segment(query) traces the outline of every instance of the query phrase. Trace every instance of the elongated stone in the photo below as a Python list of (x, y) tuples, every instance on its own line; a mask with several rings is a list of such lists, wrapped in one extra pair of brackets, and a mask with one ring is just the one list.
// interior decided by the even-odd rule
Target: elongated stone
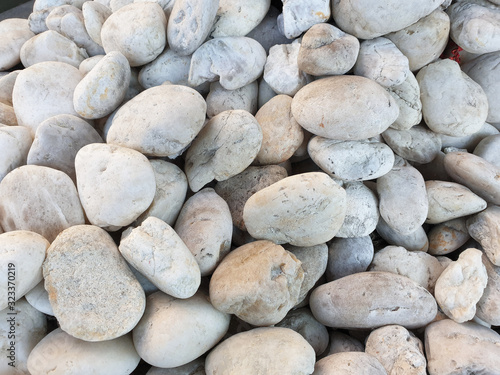
[(467, 220), (467, 229), (469, 233), (474, 239), (480, 243), (485, 253), (489, 259), (494, 265), (499, 266), (500, 264), (500, 238), (498, 234), (498, 231), (500, 227), (500, 207), (491, 204), (488, 208)]

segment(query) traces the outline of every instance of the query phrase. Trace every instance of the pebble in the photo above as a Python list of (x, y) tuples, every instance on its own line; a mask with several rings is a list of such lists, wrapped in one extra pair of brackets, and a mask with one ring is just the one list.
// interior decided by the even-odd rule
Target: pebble
[(151, 368), (145, 375), (206, 375), (205, 368), (205, 358), (202, 356), (192, 361), (185, 365), (172, 368), (161, 368), (153, 366)]
[(7, 105), (12, 106), (12, 92), (18, 75), (20, 71), (16, 70), (5, 75), (0, 77), (0, 102)]
[(89, 144), (78, 151), (75, 158), (75, 165), (78, 193), (87, 217), (91, 224), (112, 230), (116, 230), (133, 222), (151, 205), (156, 192), (156, 185), (154, 172), (148, 159), (137, 151), (123, 147), (107, 144)]
[(366, 271), (373, 259), (374, 253), (374, 247), (370, 237), (365, 235), (364, 237), (352, 238), (335, 238), (328, 244), (328, 263), (326, 271), (326, 276), (328, 281), (333, 281), (344, 277), (350, 275)]
[(388, 173), (394, 165), (394, 154), (390, 147), (381, 142), (374, 142), (367, 140), (341, 141), (318, 136), (311, 139), (308, 144), (307, 149), (312, 160), (324, 171), (337, 178), (348, 181), (358, 181), (376, 179)]
[(245, 110), (253, 115), (257, 112), (258, 102), (258, 81), (254, 81), (236, 90), (227, 90), (221, 86), (219, 82), (214, 82), (210, 84), (210, 91), (206, 98), (207, 106), (207, 114), (208, 118), (212, 118), (218, 114), (227, 110), (233, 110), (238, 109)]
[(380, 217), (376, 229), (377, 233), (386, 241), (390, 244), (396, 246), (401, 246), (405, 248), (410, 251), (420, 251), (427, 252), (429, 247), (429, 240), (425, 231), (422, 226), (418, 227), (415, 231), (407, 235), (402, 235), (389, 226), (383, 219), (384, 218)]
[(453, 137), (442, 134), (439, 134), (442, 144), (442, 148), (453, 147), (461, 149), (466, 149), (470, 152), (473, 152), (475, 148), (480, 142), (480, 141), (488, 136), (493, 135), (498, 135), (499, 131), (492, 125), (488, 123), (484, 123), (482, 127), (475, 133), (467, 136), (461, 137)]
[[(38, 284), (42, 279), (42, 264), (45, 258), (46, 251), (50, 244), (45, 238), (38, 234), (33, 232), (22, 230), (0, 233), (0, 263), (2, 272), (5, 276), (14, 274), (15, 280), (15, 290), (14, 301), (12, 298), (10, 283), (5, 282), (0, 289), (0, 310), (5, 310), (8, 306), (12, 307), (16, 301), (21, 298)], [(11, 281), (11, 276), (8, 280)]]
[(420, 86), (423, 118), (428, 127), (436, 133), (457, 137), (469, 135), (476, 132), (483, 126), (488, 114), (488, 99), (484, 91), (479, 84), (474, 81), (461, 70), (458, 63), (449, 59), (445, 59), (430, 64), (420, 70), (416, 77)]
[(18, 123), (14, 109), (12, 106), (2, 103), (0, 103), (0, 124), (2, 124), (6, 126), (14, 126), (18, 125)]
[(349, 335), (333, 329), (330, 333), (330, 338), (329, 342), (330, 346), (329, 348), (328, 355), (345, 352), (364, 352), (365, 349), (363, 344), (358, 340)]
[(479, 371), (486, 373), (493, 374), (497, 373), (500, 366), (500, 336), (497, 332), (473, 322), (457, 323), (449, 319), (445, 319), (428, 325), (425, 330), (425, 343), (429, 374), (434, 375), (461, 373), (471, 373)]
[(491, 325), (498, 326), (500, 323), (500, 306), (498, 303), (500, 296), (500, 268), (491, 263), (487, 256), (483, 253), (482, 257), (482, 261), (486, 269), (488, 280), (482, 296), (476, 306), (476, 313), (475, 317), (477, 317)]
[(32, 140), (30, 132), (28, 128), (20, 126), (5, 126), (0, 128), (0, 148), (2, 151), (2, 157), (0, 160), (0, 182), (10, 172), (18, 167), (26, 164), (27, 156), (31, 146)]
[(107, 53), (114, 51), (119, 51), (126, 57), (132, 67), (144, 65), (154, 60), (163, 50), (166, 44), (166, 30), (167, 20), (164, 12), (160, 5), (156, 3), (145, 2), (143, 3), (135, 3), (129, 4), (113, 12), (106, 20), (102, 26), (101, 33), (102, 45)]
[(316, 76), (331, 75), (341, 75), (350, 71), (356, 62), (360, 47), (360, 43), (358, 39), (351, 35), (345, 33), (333, 25), (325, 23), (320, 23), (314, 25), (303, 35), (298, 56), (298, 66), (300, 70), (308, 74)]
[(429, 206), (426, 223), (433, 224), (438, 224), (443, 222), (477, 213), (485, 209), (488, 203), (475, 194), (466, 187), (458, 183), (442, 181), (431, 180), (425, 182)]
[(400, 130), (407, 130), (421, 122), (422, 116), (422, 104), (420, 98), (420, 88), (415, 76), (410, 72), (408, 72), (406, 80), (399, 85), (387, 88), (388, 93), (394, 98), (399, 108), (399, 116), (389, 128)]
[(426, 289), (432, 294), (437, 280), (443, 270), (442, 266), (437, 259), (433, 256), (424, 252), (418, 251), (407, 251), (404, 247), (394, 246), (388, 246), (376, 252), (370, 266), (370, 271), (381, 271), (390, 272), (408, 277)]
[(252, 162), (259, 152), (262, 142), (262, 130), (254, 116), (243, 110), (232, 110), (223, 112), (209, 120), (193, 141), (185, 156), (185, 171), (191, 190), (195, 193), (212, 180), (223, 181), (245, 170)]
[(364, 77), (354, 76), (334, 76), (315, 81), (307, 85), (297, 92), (292, 102), (292, 114), (300, 125), (312, 133), (326, 138), (342, 140), (361, 140), (375, 136), (386, 130), (397, 118), (399, 114), (398, 106), (393, 98), (379, 85), (373, 81)]
[(84, 23), (85, 28), (90, 38), (96, 43), (101, 46), (102, 46), (101, 30), (103, 25), (107, 19), (112, 13), (110, 8), (96, 1), (85, 1), (82, 6), (82, 11)]
[(231, 249), (231, 241), (233, 229), (231, 214), (227, 203), (211, 188), (205, 188), (192, 196), (185, 202), (180, 212), (175, 225), (175, 231), (190, 251), (198, 265), (202, 276), (210, 275), (216, 268), (219, 263)]
[(390, 375), (402, 374), (413, 375), (427, 375), (426, 368), (427, 362), (424, 355), (424, 347), (421, 341), (414, 334), (403, 327), (398, 325), (391, 325), (379, 328), (371, 332), (366, 341), (366, 353), (371, 355), (379, 361)]
[(83, 147), (89, 144), (96, 143), (102, 143), (103, 140), (94, 128), (82, 119), (73, 115), (65, 114), (61, 114), (49, 118), (42, 122), (37, 128), (33, 142), (27, 155), (27, 164), (38, 165), (49, 167), (59, 170), (67, 174), (72, 180), (76, 182), (75, 166), (74, 162), (77, 152)]
[(298, 303), (302, 284), (304, 279), (304, 272), (300, 261), (292, 254), (288, 252), (282, 247), (269, 241), (256, 241), (240, 247), (234, 250), (227, 255), (213, 273), (210, 283), (210, 299), (215, 308), (226, 313), (235, 315), (244, 321), (253, 325), (266, 326), (280, 322), (293, 307)]
[(253, 30), (249, 32), (246, 36), (256, 40), (262, 45), (266, 52), (266, 56), (269, 52), (269, 50), (272, 46), (282, 44), (287, 44), (293, 42), (293, 40), (287, 38), (280, 32), (277, 21), (277, 16), (280, 14), (278, 9), (272, 5), (271, 5), (265, 17)]
[[(207, 106), (205, 101), (201, 95), (193, 89), (185, 86), (175, 85), (163, 85), (145, 90), (123, 105), (115, 114), (106, 138), (107, 142), (136, 150), (148, 156), (175, 156), (185, 149), (200, 131), (204, 123)], [(142, 123), (140, 127), (134, 125), (138, 122)]]
[(2, 36), (2, 40), (0, 43), (0, 71), (5, 71), (14, 67), (20, 62), (20, 52), (23, 44), (36, 35), (30, 30), (28, 22), (26, 19), (16, 18), (11, 18), (9, 19), (5, 19), (0, 22), (0, 33)]
[(470, 238), (466, 225), (466, 218), (458, 218), (435, 225), (431, 229), (428, 234), (429, 244), (428, 253), (436, 256), (448, 254), (456, 250), (466, 243)]
[(248, 231), (253, 238), (271, 240), (278, 243), (289, 243), (295, 246), (311, 246), (320, 244), (332, 239), (341, 227), (345, 217), (346, 209), (346, 192), (325, 173), (317, 172), (312, 172), (297, 175), (283, 179), (266, 188), (259, 191), (249, 198), (244, 207), (243, 218)]
[(198, 86), (205, 82), (211, 82), (216, 81), (218, 77), (220, 85), (228, 90), (234, 90), (242, 87), (254, 81), (260, 77), (263, 71), (266, 60), (266, 53), (264, 49), (256, 40), (246, 37), (221, 37), (207, 41), (197, 49), (192, 56), (188, 81), (191, 86)]
[(491, 205), (483, 211), (469, 218), (466, 223), (468, 231), (471, 237), (478, 241), (489, 259), (494, 265), (499, 266), (500, 264), (500, 239), (497, 234), (500, 223), (500, 207), (493, 205)]
[(67, 228), (84, 223), (84, 215), (75, 186), (71, 179), (64, 173), (51, 168), (41, 166), (27, 165), (18, 168), (9, 173), (0, 183), (0, 224), (4, 231), (27, 230), (40, 234), (50, 242), (54, 240), (58, 234)]
[(97, 64), (97, 63), (105, 57), (105, 55), (95, 55), (97, 56), (90, 57), (81, 62), (78, 68), (83, 75), (84, 76), (86, 76)]
[(52, 243), (47, 251), (47, 256), (43, 266), (45, 285), (52, 308), (61, 328), (73, 337), (88, 341), (102, 341), (114, 339), (125, 334), (133, 329), (143, 314), (145, 306), (145, 297), (143, 289), (128, 267), (109, 234), (102, 229), (92, 225), (77, 225), (63, 231)]
[(457, 261), (453, 262), (447, 266), (437, 280), (435, 287), (435, 298), (441, 309), (449, 318), (459, 323), (462, 323), (472, 319), (476, 312), (476, 305), (482, 295), (487, 283), (487, 274), (486, 269), (481, 260), (481, 251), (473, 248), (469, 248), (461, 253)]
[(262, 165), (275, 164), (279, 164), (291, 158), (295, 152), (303, 142), (304, 136), (303, 130), (294, 118), (291, 112), (292, 97), (285, 95), (278, 95), (272, 98), (259, 109), (255, 116), (262, 130), (263, 136), (262, 145), (256, 157), (255, 162)]
[(478, 156), (500, 169), (500, 134), (494, 134), (496, 135), (491, 135), (484, 138), (479, 142), (473, 152), (477, 156)]
[(410, 329), (424, 327), (433, 320), (437, 313), (437, 306), (434, 297), (424, 288), (412, 280), (406, 277), (387, 272), (360, 272), (322, 285), (315, 289), (310, 298), (310, 307), (316, 319), (325, 326), (334, 328), (371, 329), (380, 327), (389, 324), (398, 324)]
[(139, 75), (139, 81), (142, 86), (147, 89), (152, 87), (159, 86), (168, 81), (176, 85), (188, 85), (188, 79), (191, 60), (191, 55), (184, 56), (179, 54), (170, 48), (166, 47), (164, 51), (155, 59), (141, 68)]
[(146, 308), (143, 316), (133, 332), (134, 345), (142, 359), (153, 366), (165, 368), (171, 368), (184, 365), (198, 358), (217, 344), (223, 337), (229, 328), (230, 316), (215, 309), (210, 302), (207, 296), (199, 292), (187, 299), (177, 299), (161, 292), (157, 292), (147, 297)]
[(326, 22), (330, 19), (331, 12), (330, 7), (330, 1), (326, 0), (311, 0), (307, 2), (303, 2), (299, 0), (283, 0), (283, 12), (278, 16), (277, 20), (279, 29), (282, 34), (289, 39), (293, 39), (299, 36), (315, 24)]
[(323, 358), (316, 363), (314, 371), (314, 375), (354, 375), (359, 374), (382, 375), (386, 375), (387, 373), (381, 363), (373, 356), (369, 354), (361, 352), (342, 352), (340, 353), (332, 354)]
[(48, 293), (45, 289), (44, 284), (43, 278), (35, 287), (28, 292), (25, 296), (26, 301), (34, 308), (40, 312), (50, 316), (54, 316), (53, 310), (50, 304)]
[(125, 335), (111, 340), (99, 342), (89, 342), (74, 337), (65, 332), (61, 328), (57, 328), (41, 340), (28, 357), (28, 369), (30, 374), (34, 375), (51, 374), (55, 375), (85, 373), (112, 373), (118, 375), (128, 375), (139, 365), (140, 358), (133, 345), (131, 335)]
[(308, 342), (298, 333), (288, 328), (274, 327), (255, 328), (249, 331), (235, 334), (218, 345), (206, 358), (206, 375), (226, 374), (253, 375), (264, 369), (271, 374), (281, 373), (285, 374), (292, 373), (298, 375), (307, 375), (313, 372), (316, 358), (314, 350)]

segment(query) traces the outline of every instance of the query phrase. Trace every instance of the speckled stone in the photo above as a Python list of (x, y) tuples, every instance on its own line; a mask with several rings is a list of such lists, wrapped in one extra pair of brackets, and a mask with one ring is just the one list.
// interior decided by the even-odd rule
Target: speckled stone
[(469, 218), (466, 223), (468, 232), (475, 240), (479, 242), (485, 253), (489, 259), (494, 265), (499, 266), (500, 264), (500, 238), (498, 234), (500, 226), (500, 206), (491, 205), (483, 211)]

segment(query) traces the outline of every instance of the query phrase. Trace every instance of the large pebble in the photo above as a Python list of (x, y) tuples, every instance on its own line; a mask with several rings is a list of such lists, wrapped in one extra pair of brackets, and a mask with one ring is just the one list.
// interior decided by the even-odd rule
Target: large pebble
[(326, 0), (311, 0), (307, 2), (303, 2), (299, 0), (283, 0), (283, 13), (278, 16), (278, 26), (282, 34), (291, 39), (298, 37), (312, 26), (316, 24), (326, 22), (329, 20), (331, 12), (330, 7), (330, 1)]
[(198, 293), (186, 300), (176, 299), (161, 292), (156, 292), (147, 298), (146, 309), (142, 318), (133, 331), (134, 344), (141, 358), (154, 366), (165, 368), (170, 368), (184, 365), (196, 359), (209, 350), (219, 342), (229, 329), (230, 316), (215, 309), (204, 294)]
[(500, 228), (500, 206), (490, 205), (488, 208), (467, 220), (467, 229), (469, 233), (475, 240), (479, 242), (485, 253), (491, 262), (496, 266), (500, 266), (500, 238), (498, 233)]
[(437, 134), (420, 125), (416, 125), (408, 129), (399, 130), (390, 128), (385, 131), (382, 135), (384, 139), (394, 152), (406, 160), (422, 164), (429, 163), (436, 158), (441, 149), (441, 140)]
[(410, 251), (420, 251), (427, 252), (429, 247), (429, 241), (425, 231), (422, 226), (418, 227), (415, 231), (407, 235), (403, 235), (398, 232), (391, 227), (385, 222), (383, 218), (379, 218), (379, 220), (376, 229), (377, 233), (386, 241), (390, 244), (397, 246), (401, 246), (405, 248)]
[(108, 341), (98, 342), (88, 342), (71, 336), (60, 328), (56, 328), (39, 342), (30, 354), (28, 361), (28, 369), (30, 374), (35, 375), (51, 374), (55, 375), (88, 373), (112, 373), (118, 375), (129, 375), (139, 364), (140, 358), (134, 347), (131, 335), (126, 335)]
[(346, 209), (346, 192), (326, 174), (319, 172), (311, 172), (288, 177), (266, 188), (259, 191), (249, 198), (244, 208), (243, 216), (248, 232), (256, 239), (266, 239), (281, 243), (289, 243), (296, 246), (311, 246), (323, 243), (332, 239), (341, 227), (345, 217)]
[(0, 148), (2, 151), (2, 157), (0, 160), (0, 182), (12, 170), (22, 165), (26, 164), (27, 156), (31, 146), (32, 140), (29, 128), (19, 126), (5, 126), (0, 128)]
[(103, 24), (112, 13), (111, 9), (97, 1), (86, 1), (82, 6), (82, 10), (84, 21), (85, 28), (90, 38), (96, 43), (101, 46), (102, 46), (101, 32)]
[(210, 299), (213, 305), (219, 310), (229, 314), (234, 314), (241, 319), (251, 324), (264, 326), (275, 324), (282, 320), (288, 312), (292, 308), (299, 302), (300, 289), (304, 279), (304, 272), (301, 266), (301, 262), (292, 254), (286, 251), (280, 246), (268, 241), (256, 241), (240, 247), (230, 253), (224, 259), (216, 269), (210, 281)]
[(399, 85), (390, 87), (387, 89), (389, 93), (395, 100), (399, 108), (399, 116), (390, 127), (394, 129), (402, 130), (406, 130), (420, 123), (422, 118), (422, 104), (420, 98), (420, 90), (419, 85), (413, 73), (409, 72), (405, 81)]
[(262, 141), (262, 130), (254, 116), (243, 110), (229, 110), (221, 113), (207, 122), (187, 151), (185, 159), (185, 170), (191, 190), (197, 192), (206, 184), (213, 180), (222, 181), (234, 176), (246, 169), (256, 157), (261, 147)]
[(386, 130), (397, 118), (399, 114), (398, 106), (393, 98), (379, 85), (373, 81), (364, 77), (352, 76), (336, 76), (317, 80), (307, 85), (296, 94), (292, 102), (292, 114), (302, 127), (314, 134), (333, 139), (346, 140), (361, 140), (375, 136)]
[(482, 139), (477, 145), (473, 153), (483, 159), (499, 168), (500, 168), (500, 133), (495, 135), (491, 135)]
[(254, 81), (236, 90), (227, 90), (222, 87), (219, 82), (214, 82), (210, 84), (210, 91), (206, 98), (207, 104), (207, 116), (210, 118), (218, 114), (227, 110), (231, 110), (240, 109), (245, 110), (253, 115), (257, 112), (258, 102), (258, 82)]
[(476, 316), (488, 323), (495, 326), (500, 325), (500, 304), (498, 303), (500, 296), (500, 268), (491, 263), (487, 256), (483, 253), (482, 258), (488, 277), (488, 282), (481, 298), (476, 305)]
[(458, 218), (433, 226), (428, 234), (429, 244), (428, 253), (434, 255), (445, 255), (456, 250), (466, 243), (470, 238), (466, 225), (466, 218)]
[(206, 188), (193, 195), (184, 204), (180, 212), (175, 225), (175, 230), (192, 254), (199, 267), (202, 276), (206, 276), (212, 273), (218, 264), (230, 250), (233, 227), (228, 205), (212, 188)]
[(380, 362), (373, 356), (369, 354), (361, 352), (342, 352), (340, 353), (332, 354), (323, 358), (316, 363), (315, 368), (314, 375), (355, 375), (359, 374), (382, 375), (387, 375), (386, 371)]
[(427, 368), (430, 375), (459, 374), (472, 374), (477, 372), (487, 374), (497, 374), (500, 367), (500, 335), (496, 332), (488, 328), (472, 322), (467, 322), (460, 324), (448, 319), (431, 323), (425, 330), (425, 345), (428, 364)]
[[(173, 156), (181, 152), (195, 137), (203, 126), (207, 107), (205, 101), (201, 95), (193, 89), (185, 86), (175, 85), (162, 85), (144, 91), (123, 105), (115, 114), (110, 128), (107, 135), (107, 142), (134, 149), (151, 156)], [(141, 123), (140, 127), (136, 125), (137, 121)]]
[(116, 229), (130, 224), (140, 216), (149, 206), (152, 202), (156, 191), (156, 185), (154, 173), (150, 163), (145, 156), (134, 150), (114, 145), (102, 144), (90, 144), (80, 149), (75, 158), (75, 167), (78, 191), (82, 205), (89, 221), (94, 225)]
[(102, 341), (114, 339), (125, 334), (133, 329), (143, 314), (145, 306), (145, 297), (143, 289), (128, 267), (109, 234), (98, 227), (87, 225), (76, 225), (62, 232), (50, 246), (43, 267), (45, 284), (54, 313), (62, 329), (74, 337), (87, 341)]
[(119, 51), (126, 57), (132, 67), (144, 65), (154, 60), (163, 50), (166, 44), (166, 30), (167, 20), (164, 12), (159, 4), (146, 2), (126, 5), (110, 15), (103, 24), (101, 32), (102, 45), (107, 53), (114, 51)]
[(450, 318), (459, 323), (470, 320), (474, 317), (476, 310), (476, 304), (480, 299), (487, 284), (487, 273), (481, 259), (482, 254), (480, 250), (470, 248), (461, 253), (457, 261), (451, 263), (442, 273), (438, 279), (435, 286), (435, 297), (442, 311)]
[(425, 289), (412, 280), (406, 277), (386, 272), (365, 272), (348, 276), (322, 285), (314, 290), (310, 299), (310, 306), (314, 315), (319, 322), (330, 327), (364, 329), (376, 328), (388, 324), (398, 324), (410, 329), (422, 327), (426, 325), (434, 319), (437, 313), (437, 305), (432, 295)]
[(363, 237), (355, 238), (335, 238), (328, 244), (328, 263), (326, 271), (326, 276), (328, 281), (332, 281), (357, 273), (366, 271), (373, 259), (374, 253), (374, 247), (370, 237), (368, 235)]
[[(314, 371), (315, 353), (310, 344), (299, 334), (288, 328), (272, 327), (254, 329), (234, 335), (217, 346), (208, 356), (206, 362), (206, 375), (229, 374), (254, 375), (265, 369), (267, 373), (272, 374), (282, 373), (286, 374), (305, 375), (310, 374)], [(282, 351), (285, 346), (287, 351)]]
[(21, 71), (17, 77), (12, 96), (14, 108), (19, 125), (25, 126), (29, 128), (34, 137), (36, 129), (44, 120), (59, 114), (66, 114), (77, 115), (73, 105), (73, 93), (77, 85), (83, 77), (78, 69), (68, 64), (60, 62), (43, 62), (29, 67)]
[(167, 47), (156, 59), (142, 67), (139, 74), (139, 81), (142, 86), (147, 89), (156, 86), (160, 85), (167, 81), (175, 84), (184, 85), (188, 85), (188, 79), (191, 60), (191, 55), (186, 56), (180, 55), (171, 49)]
[(47, 167), (28, 165), (16, 169), (7, 175), (0, 183), (0, 224), (4, 231), (27, 230), (35, 232), (46, 238), (49, 242), (53, 241), (60, 232), (72, 226), (84, 223), (84, 215), (74, 183), (65, 173)]
[(108, 115), (116, 109), (123, 100), (130, 83), (130, 67), (128, 62), (124, 55), (117, 51), (111, 51), (103, 58), (96, 65), (80, 82), (76, 87), (74, 92), (73, 99), (74, 107), (77, 113), (84, 118), (91, 119), (97, 119)]
[(456, 137), (469, 135), (475, 133), (483, 126), (488, 114), (488, 99), (484, 91), (479, 84), (475, 82), (461, 70), (458, 63), (449, 59), (444, 59), (430, 64), (420, 70), (416, 77), (420, 86), (423, 118), (428, 127), (435, 132)]
[(24, 43), (34, 36), (34, 33), (30, 30), (28, 22), (26, 19), (18, 18), (11, 18), (9, 19), (5, 19), (0, 22), (0, 34), (2, 35), (2, 39), (0, 43), (0, 71), (4, 71), (12, 68), (20, 62), (20, 52)]

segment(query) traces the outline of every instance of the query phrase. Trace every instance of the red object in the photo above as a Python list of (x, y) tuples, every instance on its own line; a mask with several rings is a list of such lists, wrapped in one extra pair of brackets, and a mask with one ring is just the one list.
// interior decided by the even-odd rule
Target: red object
[(454, 42), (450, 40), (447, 47), (443, 53), (440, 57), (443, 59), (448, 58), (455, 61), (460, 64), (461, 63), (460, 58), (460, 53), (463, 49)]

